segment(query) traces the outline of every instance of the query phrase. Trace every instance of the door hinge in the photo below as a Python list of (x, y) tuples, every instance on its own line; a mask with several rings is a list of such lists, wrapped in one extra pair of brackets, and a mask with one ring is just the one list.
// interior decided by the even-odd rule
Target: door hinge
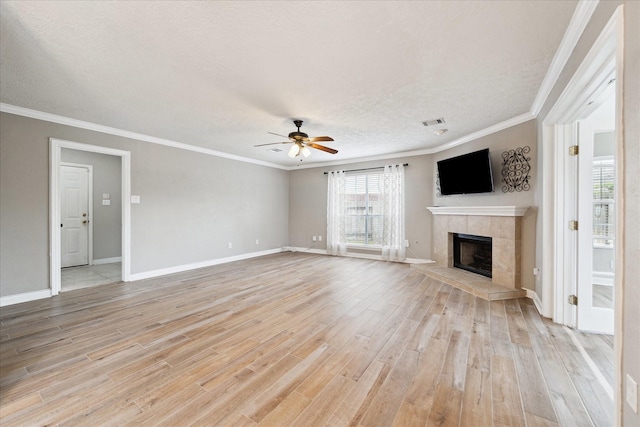
[(574, 145), (569, 147), (569, 155), (574, 156), (578, 155), (579, 153), (579, 147), (578, 145)]
[(571, 305), (578, 305), (578, 297), (575, 295), (569, 295), (568, 299), (568, 303)]
[(578, 229), (578, 225), (579, 225), (577, 220), (572, 220), (570, 221), (569, 222), (569, 230), (573, 231), (577, 231)]

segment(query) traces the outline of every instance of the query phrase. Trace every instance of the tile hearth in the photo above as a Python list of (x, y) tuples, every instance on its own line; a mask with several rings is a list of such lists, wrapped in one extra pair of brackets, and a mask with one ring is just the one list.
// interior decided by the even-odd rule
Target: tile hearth
[[(526, 291), (521, 289), (521, 238), (522, 218), (528, 207), (504, 206), (482, 206), (480, 207), (428, 207), (433, 215), (433, 236), (435, 265), (415, 266), (427, 274), (453, 286), (488, 300), (518, 298), (526, 295)], [(468, 234), (492, 238), (492, 279), (473, 273), (453, 267), (453, 233)]]
[(515, 289), (493, 283), (491, 279), (480, 275), (455, 268), (444, 267), (433, 264), (412, 264), (411, 268), (422, 272), (428, 276), (462, 290), (489, 301), (496, 300), (501, 300), (526, 297), (526, 290), (520, 289)]

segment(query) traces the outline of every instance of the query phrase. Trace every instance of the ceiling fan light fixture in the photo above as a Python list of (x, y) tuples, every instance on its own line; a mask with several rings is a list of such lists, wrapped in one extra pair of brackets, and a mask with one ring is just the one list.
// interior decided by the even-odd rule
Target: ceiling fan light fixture
[(304, 157), (308, 157), (311, 153), (311, 152), (307, 147), (303, 147), (301, 151), (301, 152)]
[(290, 150), (289, 149), (288, 155), (290, 158), (294, 158), (299, 155), (300, 151), (300, 148), (298, 144), (296, 143), (297, 144), (293, 144)]

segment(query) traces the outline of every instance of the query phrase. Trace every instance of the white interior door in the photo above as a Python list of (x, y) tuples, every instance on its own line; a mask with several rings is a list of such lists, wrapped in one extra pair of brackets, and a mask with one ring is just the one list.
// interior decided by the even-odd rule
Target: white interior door
[(579, 173), (578, 218), (579, 222), (578, 237), (578, 276), (577, 293), (578, 297), (577, 316), (577, 327), (582, 330), (610, 334), (614, 333), (614, 234), (615, 205), (614, 201), (615, 165), (613, 155), (594, 156), (597, 122), (591, 119), (579, 122), (579, 148), (578, 165)]
[(85, 265), (89, 264), (89, 171), (88, 167), (60, 166), (61, 230), (61, 267)]

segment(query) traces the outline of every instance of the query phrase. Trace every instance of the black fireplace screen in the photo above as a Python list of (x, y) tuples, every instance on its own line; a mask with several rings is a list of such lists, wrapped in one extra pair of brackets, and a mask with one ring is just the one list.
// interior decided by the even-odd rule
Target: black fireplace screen
[(492, 277), (492, 241), (491, 237), (478, 236), (462, 234), (453, 234), (454, 254), (454, 267), (460, 268), (469, 271), (488, 277)]

